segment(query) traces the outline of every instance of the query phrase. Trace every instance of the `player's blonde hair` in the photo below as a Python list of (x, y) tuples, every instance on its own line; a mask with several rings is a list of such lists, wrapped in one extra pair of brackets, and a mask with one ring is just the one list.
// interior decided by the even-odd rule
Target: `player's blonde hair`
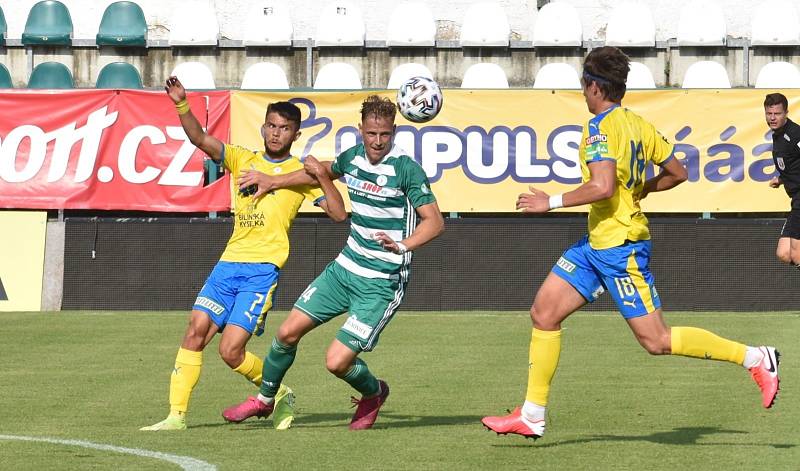
[(373, 116), (376, 118), (384, 118), (393, 122), (396, 115), (396, 106), (390, 99), (381, 97), (376, 95), (369, 95), (362, 104), (360, 111), (362, 122), (366, 120), (368, 117)]

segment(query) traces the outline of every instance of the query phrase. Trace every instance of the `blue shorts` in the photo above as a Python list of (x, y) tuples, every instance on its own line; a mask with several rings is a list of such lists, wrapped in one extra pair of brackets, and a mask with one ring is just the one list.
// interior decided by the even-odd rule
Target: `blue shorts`
[(586, 236), (565, 251), (551, 271), (569, 283), (589, 302), (595, 301), (604, 291), (608, 290), (624, 318), (628, 319), (645, 315), (662, 307), (649, 266), (651, 242), (647, 240), (643, 241), (628, 241), (622, 245), (606, 249), (592, 249)]
[(279, 276), (279, 270), (275, 265), (268, 263), (244, 263), (220, 261), (216, 265), (203, 286), (194, 304), (193, 309), (205, 312), (222, 332), (227, 324), (236, 325), (255, 335), (262, 335), (267, 313), (272, 307)]

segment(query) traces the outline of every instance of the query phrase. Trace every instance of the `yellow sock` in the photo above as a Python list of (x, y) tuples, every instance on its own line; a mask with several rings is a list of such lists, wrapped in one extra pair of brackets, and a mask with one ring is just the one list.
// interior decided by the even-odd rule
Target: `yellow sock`
[(671, 332), (671, 354), (699, 358), (727, 361), (742, 365), (744, 361), (747, 346), (743, 344), (720, 337), (706, 330), (692, 327), (672, 327)]
[(170, 385), (170, 415), (184, 415), (188, 409), (188, 403), (193, 389), (198, 382), (202, 366), (202, 351), (198, 352), (188, 350), (180, 348), (176, 357), (175, 365), (171, 376)]
[(260, 387), (262, 376), (263, 363), (260, 358), (248, 351), (247, 350), (243, 361), (234, 371), (244, 376), (249, 381), (255, 385)]
[(529, 357), (530, 367), (526, 397), (526, 401), (542, 406), (546, 406), (551, 382), (558, 364), (561, 345), (561, 331), (544, 331), (533, 328), (532, 332)]

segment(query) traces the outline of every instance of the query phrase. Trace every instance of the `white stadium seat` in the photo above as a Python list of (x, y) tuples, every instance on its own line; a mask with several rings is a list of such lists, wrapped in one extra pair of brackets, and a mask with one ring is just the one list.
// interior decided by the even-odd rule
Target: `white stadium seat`
[(688, 2), (681, 10), (679, 18), (677, 41), (678, 46), (720, 46), (725, 44), (727, 33), (725, 18), (720, 6), (714, 0), (694, 0)]
[(472, 4), (467, 10), (462, 23), (460, 41), (461, 46), (509, 46), (510, 28), (506, 14), (501, 5), (495, 2), (480, 2)]
[(652, 14), (648, 6), (642, 3), (624, 2), (615, 7), (612, 11), (607, 24), (605, 44), (610, 46), (625, 47), (655, 47), (655, 26)]
[(539, 11), (534, 24), (533, 35), (533, 47), (542, 47), (567, 46), (573, 47), (582, 45), (582, 25), (576, 9), (571, 4), (564, 2), (546, 3)]
[(425, 65), (417, 63), (405, 63), (394, 68), (391, 74), (387, 87), (387, 89), (397, 89), (407, 80), (413, 77), (421, 76), (433, 79), (433, 75)]
[(184, 62), (176, 65), (171, 74), (177, 76), (186, 89), (195, 90), (208, 90), (216, 88), (212, 73), (209, 67), (202, 63), (198, 62)]
[(461, 86), (461, 88), (473, 89), (494, 88), (509, 88), (507, 77), (504, 71), (499, 65), (492, 63), (479, 63), (472, 65), (465, 71)]
[(344, 90), (355, 89), (362, 89), (361, 81), (358, 73), (352, 65), (345, 63), (334, 62), (325, 65), (321, 67), (314, 82), (313, 88), (321, 90), (331, 90), (340, 89)]
[(328, 4), (322, 8), (315, 39), (316, 46), (363, 46), (365, 42), (365, 25), (361, 10), (352, 2), (344, 0), (338, 0)]
[(800, 70), (793, 64), (786, 62), (771, 62), (762, 67), (758, 74), (756, 81), (755, 88), (764, 89), (766, 88), (771, 89), (800, 88)]
[(751, 45), (756, 46), (769, 46), (796, 45), (800, 44), (800, 24), (794, 3), (787, 0), (767, 0), (756, 7), (751, 24)]
[(730, 81), (726, 69), (720, 63), (712, 61), (700, 61), (692, 64), (688, 67), (685, 73), (682, 85), (683, 89), (698, 88), (731, 88)]
[(390, 18), (387, 34), (387, 46), (402, 46), (429, 47), (435, 45), (436, 25), (430, 9), (427, 4), (415, 1), (403, 1), (395, 7)]
[(277, 64), (266, 62), (261, 62), (250, 66), (246, 69), (240, 89), (263, 89), (267, 90), (274, 89), (290, 89), (284, 70)]
[(630, 62), (630, 69), (627, 77), (626, 86), (627, 89), (652, 89), (656, 88), (653, 76), (649, 68), (645, 64), (638, 62)]
[(243, 46), (288, 46), (292, 44), (293, 30), (292, 21), (288, 7), (288, 2), (281, 2), (258, 3), (248, 16), (245, 28)]
[(192, 0), (182, 2), (173, 11), (170, 24), (170, 30), (168, 42), (169, 46), (191, 46), (216, 45), (218, 41), (220, 28), (213, 4), (205, 0)]
[(534, 89), (581, 89), (580, 79), (577, 72), (571, 65), (564, 63), (550, 63), (541, 67), (536, 75), (533, 86)]

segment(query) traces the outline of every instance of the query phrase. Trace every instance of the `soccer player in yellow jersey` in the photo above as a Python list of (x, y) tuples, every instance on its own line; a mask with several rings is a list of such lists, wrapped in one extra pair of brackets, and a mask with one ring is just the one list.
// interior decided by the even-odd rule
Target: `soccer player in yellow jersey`
[[(278, 102), (269, 104), (261, 131), (264, 139), (265, 152), (256, 152), (223, 143), (213, 136), (206, 134), (188, 106), (185, 89), (176, 77), (169, 77), (165, 88), (170, 98), (175, 102), (180, 121), (191, 142), (215, 161), (221, 162), (231, 175), (234, 228), (223, 254), (198, 295), (172, 372), (170, 384), (170, 414), (165, 420), (141, 429), (146, 431), (181, 430), (186, 428), (185, 418), (191, 393), (199, 378), (202, 362), (202, 352), (216, 333), (220, 332), (219, 353), (226, 364), (256, 386), (261, 386), (262, 359), (244, 349), (252, 334), (260, 335), (263, 331), (266, 316), (272, 305), (280, 269), (287, 260), (289, 251), (288, 231), (303, 201), (307, 199), (318, 205), (335, 221), (344, 221), (347, 216), (341, 195), (333, 185), (324, 167), (311, 156), (303, 162), (290, 154), (292, 144), (300, 135), (300, 110), (290, 102)], [(256, 197), (249, 191), (240, 191), (235, 182), (236, 175), (252, 169), (270, 175), (283, 174), (303, 169), (318, 183), (318, 187), (307, 185), (278, 190)], [(276, 401), (285, 398), (286, 407), (291, 407), (292, 391), (284, 386)], [(289, 415), (274, 424), (278, 428), (288, 428), (293, 418)]]
[[(529, 354), (529, 376), (525, 403), (506, 416), (483, 417), (483, 425), (498, 433), (512, 433), (535, 439), (543, 435), (545, 428), (545, 411), (551, 382), (557, 367), (561, 346), (561, 323), (571, 314), (608, 291), (640, 344), (652, 355), (667, 354), (726, 361), (747, 367), (761, 390), (763, 407), (771, 408), (778, 391), (778, 352), (772, 347), (752, 347), (722, 338), (708, 331), (692, 327), (667, 327), (662, 316), (661, 303), (648, 266), (651, 246), (647, 220), (640, 208), (640, 200), (652, 192), (665, 191), (687, 180), (686, 170), (673, 155), (673, 147), (652, 125), (621, 105), (629, 67), (629, 58), (617, 48), (603, 47), (591, 51), (585, 59), (581, 82), (588, 109), (594, 115), (584, 128), (579, 153), (583, 182), (578, 188), (560, 195), (551, 196), (534, 188), (518, 197), (517, 208), (525, 212), (542, 213), (556, 208), (590, 204), (587, 236), (565, 251), (539, 289), (530, 312), (533, 323)], [(645, 167), (651, 162), (661, 167), (661, 173), (645, 181)]]

